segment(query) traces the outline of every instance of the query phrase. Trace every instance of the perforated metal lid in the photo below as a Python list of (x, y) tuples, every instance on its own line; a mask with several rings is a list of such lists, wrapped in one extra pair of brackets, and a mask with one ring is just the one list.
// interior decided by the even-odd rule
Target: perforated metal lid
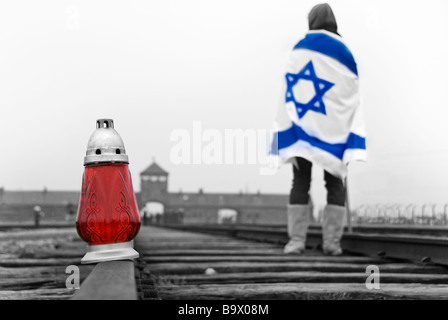
[(100, 163), (129, 163), (124, 146), (123, 140), (114, 128), (114, 124), (112, 119), (100, 119), (96, 121), (96, 129), (90, 137), (87, 147), (86, 155), (84, 158), (84, 165)]

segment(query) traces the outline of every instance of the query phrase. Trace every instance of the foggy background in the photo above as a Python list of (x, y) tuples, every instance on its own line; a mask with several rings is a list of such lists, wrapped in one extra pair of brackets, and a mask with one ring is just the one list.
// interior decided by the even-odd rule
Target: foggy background
[[(203, 129), (270, 129), (275, 116), (288, 53), (308, 30), (307, 14), (317, 1), (289, 0), (161, 1), (49, 1), (16, 0), (0, 2), (0, 135), (1, 143), (0, 187), (13, 190), (80, 190), (84, 156), (88, 139), (95, 128), (96, 118), (111, 118), (124, 141), (136, 192), (140, 190), (139, 175), (154, 159), (169, 173), (169, 190), (174, 191), (234, 192), (289, 193), (293, 169), (286, 165), (274, 176), (259, 175), (260, 165), (175, 165), (170, 160), (170, 151), (174, 144), (169, 138), (174, 129), (192, 130), (193, 121), (201, 121)], [(339, 1), (327, 1), (332, 6), (342, 35), (357, 60), (366, 119), (368, 162), (351, 164), (349, 170), (350, 205), (384, 203), (448, 203), (448, 146), (447, 142), (448, 54), (448, 4), (447, 0), (407, 1)], [(314, 167), (312, 192), (317, 204), (325, 201), (322, 170)]]

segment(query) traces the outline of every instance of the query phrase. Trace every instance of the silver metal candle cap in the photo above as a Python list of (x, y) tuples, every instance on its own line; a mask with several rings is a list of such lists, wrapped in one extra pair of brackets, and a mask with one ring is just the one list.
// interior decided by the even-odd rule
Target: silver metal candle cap
[(112, 119), (100, 119), (96, 121), (96, 129), (90, 137), (87, 147), (86, 155), (84, 158), (84, 165), (103, 163), (129, 163), (128, 157), (125, 150), (123, 141), (120, 136), (114, 128), (114, 124)]

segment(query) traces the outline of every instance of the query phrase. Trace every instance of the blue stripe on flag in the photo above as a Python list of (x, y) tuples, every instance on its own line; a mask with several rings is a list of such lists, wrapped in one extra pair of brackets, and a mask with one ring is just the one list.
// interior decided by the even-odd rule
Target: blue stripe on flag
[(284, 149), (292, 145), (300, 140), (307, 142), (311, 145), (329, 153), (341, 160), (346, 149), (366, 149), (366, 143), (364, 138), (353, 133), (350, 133), (346, 143), (338, 144), (331, 144), (318, 139), (309, 135), (301, 128), (293, 123), (292, 127), (284, 131), (279, 132), (274, 135), (274, 139), (272, 145), (271, 153), (278, 155), (278, 150)]
[(306, 49), (318, 52), (324, 54), (337, 60), (344, 65), (356, 75), (358, 76), (357, 66), (352, 54), (346, 46), (341, 42), (325, 34), (321, 33), (310, 33), (302, 40), (296, 45), (294, 49)]

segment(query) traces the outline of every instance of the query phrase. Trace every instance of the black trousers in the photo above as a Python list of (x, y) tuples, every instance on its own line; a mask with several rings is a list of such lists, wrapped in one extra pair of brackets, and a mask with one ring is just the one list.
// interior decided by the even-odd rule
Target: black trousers
[[(312, 163), (304, 158), (296, 157), (299, 168), (293, 165), (293, 183), (290, 195), (290, 204), (308, 204), (309, 200), (309, 193), (311, 182)], [(325, 171), (324, 172), (325, 186), (327, 190), (327, 204), (341, 206), (345, 206), (345, 188), (342, 179), (336, 177)]]

